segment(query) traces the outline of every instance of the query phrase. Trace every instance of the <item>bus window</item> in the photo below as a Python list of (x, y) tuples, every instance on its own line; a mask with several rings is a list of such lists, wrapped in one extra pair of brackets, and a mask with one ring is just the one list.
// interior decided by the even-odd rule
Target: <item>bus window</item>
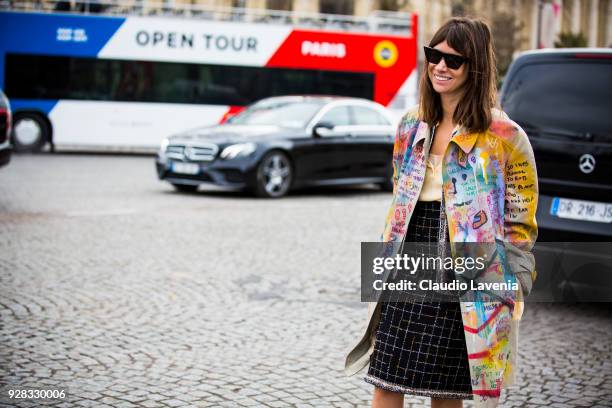
[(168, 62), (136, 61), (36, 55), (7, 54), (5, 80), (7, 93), (13, 98), (32, 99), (64, 99), (110, 101), (154, 102), (243, 106), (260, 99), (271, 96), (314, 93), (358, 97), (373, 99), (374, 89), (374, 73), (297, 69), (195, 64)]

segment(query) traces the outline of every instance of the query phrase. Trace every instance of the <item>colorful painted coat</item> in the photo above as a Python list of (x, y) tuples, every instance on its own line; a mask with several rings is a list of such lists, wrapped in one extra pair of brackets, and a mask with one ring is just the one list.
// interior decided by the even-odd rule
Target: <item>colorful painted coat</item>
[[(512, 385), (515, 380), (519, 322), (523, 311), (523, 299), (530, 291), (536, 275), (534, 259), (531, 250), (537, 237), (536, 211), (538, 198), (537, 173), (532, 149), (525, 132), (502, 111), (494, 110), (492, 124), (485, 133), (468, 133), (461, 125), (455, 128), (443, 158), (443, 201), (453, 256), (461, 256), (461, 246), (455, 247), (455, 243), (476, 242), (488, 242), (497, 249), (495, 260), (486, 267), (487, 281), (519, 282), (519, 290), (509, 292), (503, 300), (482, 295), (467, 301), (462, 298), (461, 306), (475, 407), (496, 407), (502, 387)], [(430, 127), (418, 118), (418, 105), (405, 114), (398, 127), (393, 153), (394, 193), (382, 237), (383, 242), (402, 242), (423, 184), (431, 139)], [(361, 340), (346, 357), (345, 370), (347, 375), (355, 374), (368, 364), (375, 342), (375, 332), (380, 316), (380, 303), (369, 302), (366, 330)]]

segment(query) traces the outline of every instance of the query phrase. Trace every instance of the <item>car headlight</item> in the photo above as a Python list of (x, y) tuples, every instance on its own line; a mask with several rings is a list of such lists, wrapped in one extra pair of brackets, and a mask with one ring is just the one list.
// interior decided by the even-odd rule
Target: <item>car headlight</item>
[(256, 143), (241, 143), (237, 144), (231, 145), (227, 147), (221, 152), (220, 156), (222, 159), (229, 160), (235, 158), (239, 156), (248, 156), (256, 150)]

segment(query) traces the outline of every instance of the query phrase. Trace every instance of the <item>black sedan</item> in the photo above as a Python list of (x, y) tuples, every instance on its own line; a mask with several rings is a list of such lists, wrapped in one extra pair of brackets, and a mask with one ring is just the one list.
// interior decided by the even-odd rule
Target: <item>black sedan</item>
[(166, 139), (162, 143), (156, 162), (157, 173), (160, 179), (168, 181), (180, 191), (194, 191), (203, 183), (249, 189), (260, 197), (282, 197), (291, 189), (309, 185), (336, 185), (376, 183), (386, 190), (392, 190), (392, 155), (394, 136), (394, 121), (392, 115), (381, 105), (364, 99), (322, 96), (284, 96), (264, 99), (252, 105), (223, 124), (194, 129)]

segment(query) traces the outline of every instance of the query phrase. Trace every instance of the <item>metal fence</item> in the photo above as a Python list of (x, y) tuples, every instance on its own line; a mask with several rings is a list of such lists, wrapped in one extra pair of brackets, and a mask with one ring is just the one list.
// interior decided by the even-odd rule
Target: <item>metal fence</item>
[(196, 4), (175, 4), (171, 1), (165, 0), (139, 0), (129, 1), (107, 0), (86, 0), (68, 1), (50, 0), (46, 1), (36, 0), (0, 0), (0, 10), (26, 11), (35, 12), (91, 14), (122, 16), (166, 16), (194, 18), (205, 20), (246, 22), (253, 23), (289, 25), (302, 28), (344, 31), (372, 32), (405, 35), (411, 32), (412, 26), (412, 14), (403, 12), (375, 11), (365, 17), (330, 14), (260, 9), (229, 7), (220, 7)]

